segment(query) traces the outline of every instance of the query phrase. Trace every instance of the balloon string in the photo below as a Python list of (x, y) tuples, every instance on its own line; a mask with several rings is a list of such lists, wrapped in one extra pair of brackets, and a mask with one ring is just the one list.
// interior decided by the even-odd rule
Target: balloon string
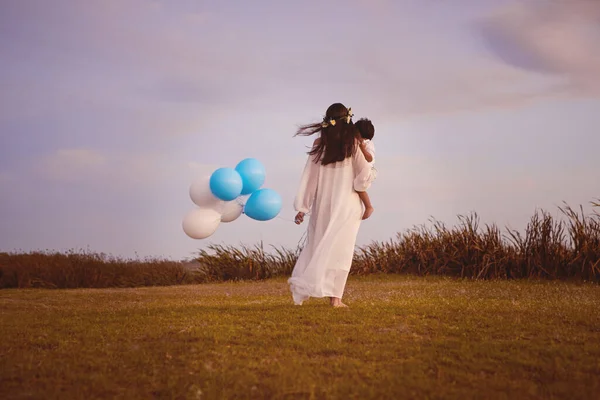
[(308, 228), (306, 228), (305, 232), (304, 232), (299, 241), (297, 247), (297, 249), (301, 249), (306, 245), (308, 238)]
[[(307, 227), (300, 238), (300, 239), (297, 245), (297, 249), (300, 250), (305, 246), (308, 240), (308, 227)], [(295, 220), (287, 219), (289, 218), (284, 218), (280, 216), (276, 216), (276, 218), (288, 222), (294, 222), (295, 224)], [(246, 213), (242, 211), (242, 215)]]
[(279, 216), (275, 217), (284, 221), (290, 222), (294, 222), (295, 224), (295, 220), (290, 219), (281, 217)]
[[(288, 222), (292, 222), (295, 223), (295, 220), (293, 219), (285, 218), (280, 216), (276, 216), (276, 218), (277, 218), (284, 221)], [(246, 215), (247, 214), (243, 211), (242, 210), (242, 214)]]
[[(302, 235), (297, 245), (297, 249), (301, 249), (306, 245), (308, 238), (308, 226)], [(295, 223), (295, 219), (291, 219), (282, 217), (278, 215), (278, 216), (275, 217), (286, 222), (291, 222)], [(243, 207), (242, 208), (242, 214), (246, 215), (245, 211), (244, 206), (245, 208), (245, 203), (240, 199), (238, 199), (238, 204)], [(305, 216), (309, 216), (311, 214), (306, 212)]]
[[(276, 218), (289, 222), (294, 222), (295, 224), (295, 219), (290, 219), (282, 217), (278, 215)], [(310, 213), (305, 213), (304, 217), (310, 216)]]
[[(308, 240), (308, 225), (307, 227), (300, 238), (298, 243), (297, 246), (297, 250), (301, 250), (306, 244)], [(277, 216), (277, 218), (287, 222), (291, 222), (295, 223), (295, 220), (290, 219)], [(305, 214), (305, 216), (309, 215), (310, 214)]]

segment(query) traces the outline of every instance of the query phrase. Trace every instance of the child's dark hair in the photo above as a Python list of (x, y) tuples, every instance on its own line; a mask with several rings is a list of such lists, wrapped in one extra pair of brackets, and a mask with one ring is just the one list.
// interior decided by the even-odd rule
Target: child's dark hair
[(362, 138), (370, 140), (373, 139), (375, 131), (374, 127), (370, 119), (363, 118), (355, 122), (355, 126), (358, 130), (359, 131)]

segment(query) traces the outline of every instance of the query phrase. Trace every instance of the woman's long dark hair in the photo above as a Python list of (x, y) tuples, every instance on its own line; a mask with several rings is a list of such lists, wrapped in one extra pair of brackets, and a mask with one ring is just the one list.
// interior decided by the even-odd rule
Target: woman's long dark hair
[(356, 149), (356, 139), (359, 134), (351, 119), (347, 121), (350, 117), (348, 108), (340, 103), (333, 103), (327, 110), (322, 123), (313, 124), (301, 126), (295, 135), (308, 136), (320, 132), (320, 140), (308, 153), (320, 161), (322, 165), (326, 165), (344, 160), (352, 156)]

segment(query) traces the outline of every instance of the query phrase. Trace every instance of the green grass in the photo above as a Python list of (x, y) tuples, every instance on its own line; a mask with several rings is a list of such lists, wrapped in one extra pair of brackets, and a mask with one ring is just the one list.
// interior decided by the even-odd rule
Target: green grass
[(75, 289), (71, 290), (9, 289), (0, 291), (0, 399), (122, 398), (198, 399), (259, 398), (288, 399), (407, 398), (456, 399), (594, 399), (600, 392), (600, 286), (591, 284), (577, 284), (554, 281), (469, 281), (452, 279), (373, 275), (349, 278), (345, 299), (351, 309), (330, 309), (325, 299), (312, 299), (300, 307), (293, 306), (285, 280), (121, 289)]

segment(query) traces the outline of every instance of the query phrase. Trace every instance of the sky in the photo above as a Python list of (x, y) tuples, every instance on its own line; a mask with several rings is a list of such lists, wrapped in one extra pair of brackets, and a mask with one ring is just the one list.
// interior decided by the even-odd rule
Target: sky
[[(477, 211), (482, 221), (522, 229), (537, 208), (556, 214), (562, 202), (589, 210), (589, 202), (600, 197), (597, 154), (600, 143), (600, 3), (594, 0), (456, 0), (448, 3), (436, 0), (308, 0), (303, 2), (226, 0), (2, 0), (0, 6), (0, 251), (58, 250), (79, 249), (129, 257), (189, 258), (210, 244), (296, 246), (307, 227), (293, 224), (293, 202), (311, 138), (293, 137), (298, 125), (320, 121), (328, 105), (339, 101), (352, 108), (356, 118), (369, 117), (375, 126), (378, 178), (369, 191), (376, 213), (362, 224), (356, 245), (385, 240), (434, 218), (452, 226), (459, 215)], [(266, 187), (279, 191), (285, 203), (278, 218), (261, 223), (243, 216), (220, 227), (211, 238), (196, 241), (186, 236), (180, 225), (185, 214), (195, 207), (188, 195), (192, 181), (221, 167), (232, 167), (248, 156), (259, 159), (267, 169)]]

